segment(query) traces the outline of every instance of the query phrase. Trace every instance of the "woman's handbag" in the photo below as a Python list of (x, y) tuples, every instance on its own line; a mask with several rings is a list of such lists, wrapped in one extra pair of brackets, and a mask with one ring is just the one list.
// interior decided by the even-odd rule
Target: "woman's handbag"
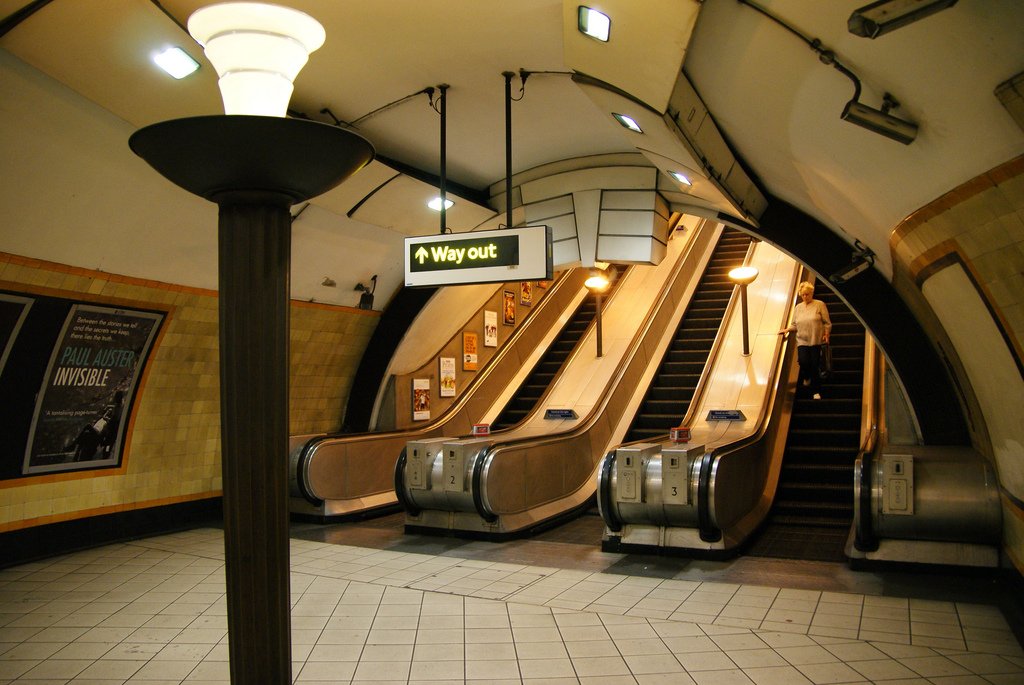
[(820, 345), (819, 364), (818, 375), (820, 380), (825, 381), (831, 377), (833, 371), (831, 347), (827, 342)]

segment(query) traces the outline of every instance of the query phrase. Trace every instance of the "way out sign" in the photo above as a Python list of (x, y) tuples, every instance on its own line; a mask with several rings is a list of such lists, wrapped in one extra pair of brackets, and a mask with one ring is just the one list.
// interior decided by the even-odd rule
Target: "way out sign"
[(551, 229), (545, 225), (477, 232), (454, 235), (448, 234), (405, 238), (405, 285), (411, 287), (536, 280), (549, 280), (552, 276)]

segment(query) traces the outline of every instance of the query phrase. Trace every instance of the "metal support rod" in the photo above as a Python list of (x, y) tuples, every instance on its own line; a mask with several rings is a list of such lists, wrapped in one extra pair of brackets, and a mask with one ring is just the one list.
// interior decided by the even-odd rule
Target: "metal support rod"
[(449, 86), (441, 83), (438, 87), (440, 94), (440, 174), (439, 191), (441, 204), (440, 211), (440, 233), (443, 234), (447, 232), (446, 218), (446, 92)]
[(509, 229), (513, 226), (512, 173), (512, 108), (511, 81), (515, 74), (510, 71), (506, 71), (501, 73), (505, 81), (505, 117), (506, 125), (505, 130), (506, 182), (506, 224)]
[(602, 296), (600, 290), (595, 293), (596, 297), (596, 331), (597, 357), (601, 358), (603, 355), (602, 316)]
[(742, 315), (743, 356), (750, 356), (749, 344), (748, 317), (747, 286), (741, 283), (740, 288)]

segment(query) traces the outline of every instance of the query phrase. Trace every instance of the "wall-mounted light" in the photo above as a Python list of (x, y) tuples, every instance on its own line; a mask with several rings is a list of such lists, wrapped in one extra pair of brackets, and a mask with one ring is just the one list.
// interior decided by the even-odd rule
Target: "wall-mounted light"
[(856, 97), (847, 103), (841, 115), (842, 119), (850, 122), (906, 145), (910, 144), (916, 137), (918, 130), (917, 124), (897, 117), (889, 113), (891, 109), (897, 108), (899, 104), (889, 93), (885, 93), (883, 99), (883, 105), (881, 109), (877, 110), (859, 102)]
[(376, 274), (371, 277), (371, 285), (368, 287), (360, 282), (355, 285), (354, 290), (361, 292), (360, 300), (358, 306), (359, 309), (369, 310), (373, 310), (374, 293), (378, 276)]
[[(442, 205), (442, 201), (440, 197), (435, 197), (428, 202), (427, 205), (429, 208), (435, 211), (441, 211)], [(453, 201), (446, 198), (443, 205), (446, 210), (450, 208), (454, 205)]]
[(670, 171), (669, 175), (678, 182), (684, 185), (690, 186), (692, 183), (686, 175), (681, 172), (677, 171)]
[(729, 278), (740, 287), (742, 315), (742, 352), (743, 356), (750, 356), (749, 342), (748, 319), (747, 290), (747, 286), (755, 280), (759, 273), (758, 268), (748, 265), (732, 269), (728, 274)]
[(599, 41), (606, 42), (609, 40), (610, 30), (610, 18), (602, 12), (586, 6), (579, 6), (578, 11), (578, 28), (580, 32)]
[(293, 80), (308, 60), (308, 54), (321, 47), (325, 39), (325, 32), (321, 24), (305, 13), (281, 6), (249, 2), (215, 4), (198, 10), (188, 19), (188, 31), (204, 48), (205, 54), (217, 71), (226, 114), (245, 114), (284, 117), (293, 89)]
[(636, 121), (631, 116), (612, 112), (613, 116), (618, 122), (621, 125), (625, 128), (638, 133), (643, 133), (642, 129)]
[(848, 20), (848, 30), (855, 35), (870, 38), (874, 38), (917, 21), (956, 4), (957, 0), (880, 0), (853, 11)]
[(174, 46), (167, 49), (153, 56), (153, 60), (158, 66), (175, 79), (181, 79), (193, 73), (200, 68), (200, 64), (180, 47)]

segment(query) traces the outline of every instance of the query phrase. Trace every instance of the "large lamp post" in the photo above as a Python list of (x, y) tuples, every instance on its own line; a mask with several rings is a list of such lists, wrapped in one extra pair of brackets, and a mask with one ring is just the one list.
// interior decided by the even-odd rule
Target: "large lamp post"
[(285, 685), (291, 682), (287, 443), (288, 430), (290, 206), (331, 189), (374, 158), (373, 148), (365, 139), (349, 131), (317, 122), (284, 118), (295, 75), (324, 40), (323, 27), (306, 14), (280, 6), (245, 2), (225, 3), (198, 10), (189, 20), (189, 31), (202, 44), (220, 76), (220, 86), (227, 114), (166, 121), (139, 130), (128, 140), (132, 150), (173, 183), (219, 205), (219, 283), (221, 426), (226, 576), (231, 682)]
[(752, 266), (743, 266), (732, 269), (728, 274), (729, 278), (740, 287), (742, 314), (742, 356), (750, 356), (748, 325), (747, 286), (757, 278), (759, 272), (757, 268)]
[(583, 284), (594, 294), (596, 299), (596, 311), (595, 315), (596, 331), (596, 356), (600, 359), (603, 355), (602, 312), (602, 296), (609, 286), (610, 281), (603, 271), (595, 269)]

